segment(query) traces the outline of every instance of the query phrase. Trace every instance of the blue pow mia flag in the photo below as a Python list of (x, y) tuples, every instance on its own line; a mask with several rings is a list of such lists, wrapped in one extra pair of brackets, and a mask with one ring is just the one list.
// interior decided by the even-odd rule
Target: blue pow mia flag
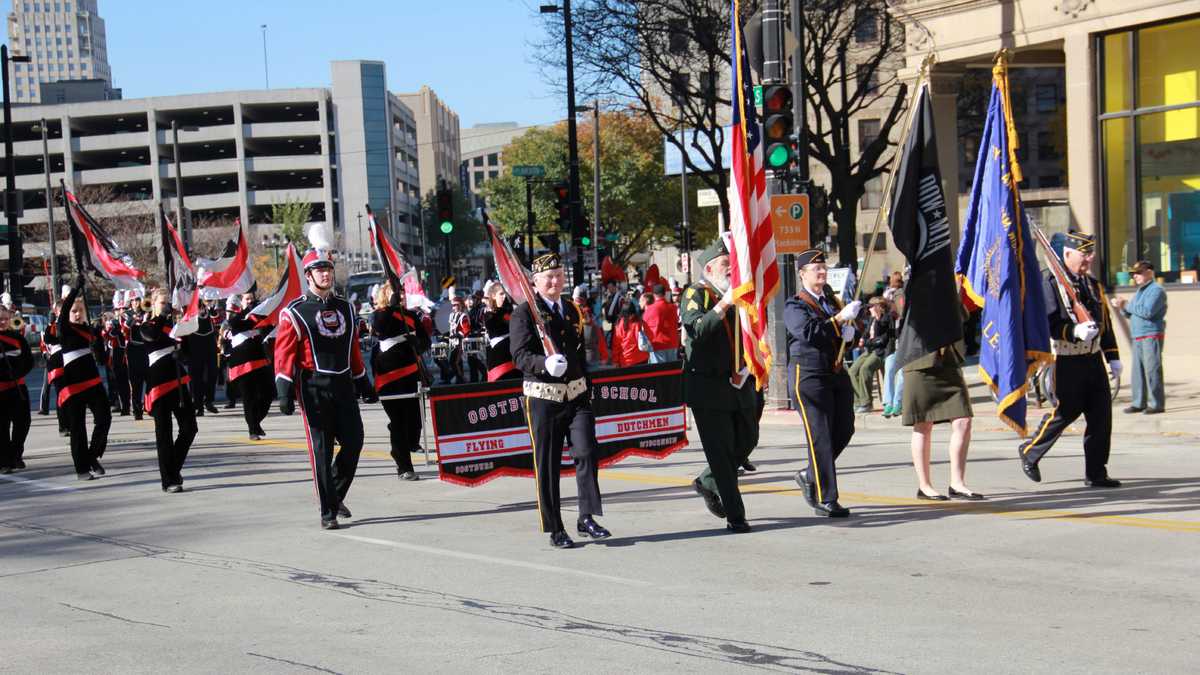
[(959, 341), (963, 336), (959, 296), (955, 280), (950, 228), (937, 160), (936, 134), (927, 85), (921, 85), (913, 115), (914, 123), (904, 146), (888, 221), (896, 247), (905, 255), (911, 270), (905, 289), (904, 317), (896, 348), (897, 368), (913, 361)]
[(1017, 186), (1022, 179), (1016, 156), (1016, 136), (1011, 112), (1006, 63), (1003, 56), (993, 69), (993, 84), (956, 264), (965, 304), (982, 309), (979, 370), (996, 400), (998, 417), (1022, 436), (1027, 435), (1026, 394), (1029, 377), (1040, 363), (1051, 360), (1048, 322), (1035, 248)]

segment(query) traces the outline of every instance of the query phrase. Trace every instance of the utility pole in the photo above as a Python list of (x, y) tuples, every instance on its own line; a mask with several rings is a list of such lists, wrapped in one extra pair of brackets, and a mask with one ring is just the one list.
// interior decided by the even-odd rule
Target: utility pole
[[(685, 156), (681, 164), (680, 178), (681, 184), (682, 226), (684, 249), (689, 248), (687, 244), (690, 240), (689, 205), (687, 182), (687, 162)], [(681, 138), (684, 134), (684, 112), (682, 96), (679, 102), (680, 113), (679, 120)], [(692, 284), (690, 250), (685, 250), (683, 253), (689, 256), (687, 278), (687, 285)]]
[(535, 217), (532, 204), (532, 189), (533, 181), (531, 176), (525, 176), (526, 196), (526, 264), (532, 265), (533, 255), (533, 244), (535, 221)]
[(600, 263), (598, 258), (599, 240), (598, 234), (600, 219), (600, 206), (601, 174), (600, 161), (601, 157), (600, 138), (600, 124), (599, 101), (594, 99), (592, 106), (593, 116), (593, 181), (594, 185), (592, 246), (597, 256), (597, 267)]
[(263, 49), (264, 69), (264, 88), (269, 90), (269, 79), (267, 43), (267, 24), (261, 24)]
[(57, 272), (56, 238), (53, 208), (51, 173), (48, 149), (48, 132), (46, 118), (41, 118), (40, 123), (43, 152), (44, 171), (46, 184), (45, 193), (48, 221), (48, 239), (50, 259), (50, 304), (53, 305), (53, 299), (59, 287)]
[[(10, 59), (7, 45), (0, 45), (0, 68), (3, 72), (2, 78), (3, 116), (3, 136), (5, 152), (5, 195), (4, 204), (8, 234), (9, 260), (9, 291), (14, 303), (19, 307), (22, 293), (23, 246), (18, 221), (18, 215), (21, 206), (15, 183), (15, 159), (13, 151), (11, 109), (9, 93), (9, 61), (28, 63), (30, 59), (27, 55), (15, 55)], [(4, 287), (0, 281), (0, 290)]]

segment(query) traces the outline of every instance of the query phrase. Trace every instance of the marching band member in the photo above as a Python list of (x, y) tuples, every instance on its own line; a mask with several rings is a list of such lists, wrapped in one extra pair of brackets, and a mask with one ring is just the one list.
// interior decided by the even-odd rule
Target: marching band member
[(262, 340), (262, 330), (255, 328), (256, 319), (250, 315), (250, 311), (256, 304), (253, 292), (248, 292), (241, 295), (241, 309), (229, 315), (227, 322), (230, 334), (229, 381), (233, 390), (240, 392), (249, 436), (252, 440), (261, 440), (266, 434), (261, 425), (269, 411), (273, 395), (271, 375)]
[[(139, 327), (148, 353), (147, 389), (144, 408), (154, 419), (157, 454), (162, 490), (169, 493), (177, 493), (183, 491), (181, 471), (197, 431), (195, 414), (187, 387), (189, 376), (183, 372), (178, 356), (179, 341), (171, 336), (173, 325), (170, 308), (170, 293), (164, 289), (156, 289), (152, 295), (152, 314)], [(178, 436), (173, 439), (172, 416), (179, 422)]]
[(0, 474), (7, 474), (26, 467), (23, 461), (24, 444), (31, 422), (28, 392), (24, 385), (24, 378), (33, 367), (33, 357), (27, 341), (11, 324), (11, 312), (7, 306), (0, 306)]
[(372, 355), (375, 388), (389, 419), (391, 454), (396, 463), (399, 479), (414, 481), (419, 479), (411, 460), (411, 453), (418, 450), (422, 419), (420, 404), (415, 398), (400, 398), (417, 392), (421, 374), (420, 355), (429, 348), (430, 341), (420, 321), (406, 309), (404, 289), (394, 292), (389, 281), (377, 287), (374, 297), (375, 309), (371, 317), (371, 329), (379, 343)]
[(449, 367), (451, 371), (451, 375), (459, 385), (468, 382), (463, 369), (463, 353), (464, 341), (470, 334), (472, 329), (469, 315), (465, 308), (463, 299), (456, 296), (451, 299), (452, 311), (450, 315), (447, 333), (450, 347)]
[[(283, 415), (292, 415), (299, 397), (320, 505), (322, 529), (338, 529), (337, 517), (350, 518), (351, 514), (343, 503), (354, 477), (362, 447), (364, 434), (356, 393), (367, 403), (375, 402), (377, 398), (366, 375), (355, 327), (356, 315), (350, 303), (334, 294), (334, 264), (330, 253), (331, 243), (321, 240), (327, 235), (314, 226), (308, 237), (315, 246), (305, 254), (302, 263), (307, 283), (307, 292), (292, 302), (280, 314), (275, 347), (275, 382)], [(334, 459), (334, 440), (341, 446)]]
[[(91, 346), (98, 338), (87, 321), (85, 300), (82, 296), (84, 278), (81, 273), (76, 279), (63, 303), (57, 319), (57, 330), (61, 347), (62, 372), (55, 377), (58, 394), (57, 402), (69, 427), (71, 453), (78, 480), (92, 480), (106, 473), (99, 460), (105, 452), (111, 420), (111, 414)], [(89, 444), (85, 422), (85, 412), (91, 410), (93, 421), (92, 437)]]
[(1095, 488), (1116, 488), (1122, 484), (1109, 476), (1107, 470), (1111, 441), (1111, 397), (1105, 362), (1118, 378), (1122, 367), (1106, 299), (1099, 283), (1089, 272), (1094, 258), (1095, 236), (1072, 230), (1066, 233), (1056, 233), (1051, 240), (1052, 248), (1059, 253), (1079, 300), (1094, 320), (1086, 323), (1077, 323), (1058, 290), (1056, 278), (1050, 271), (1043, 282), (1052, 346), (1055, 357), (1055, 388), (1058, 404), (1041, 422), (1035, 435), (1019, 447), (1021, 466), (1027, 477), (1036, 482), (1042, 480), (1038, 464), (1068, 426), (1082, 414), (1086, 422), (1083, 440), (1085, 460), (1085, 486)]
[(204, 302), (198, 313), (199, 328), (193, 333), (186, 336), (184, 341), (188, 352), (188, 370), (191, 376), (191, 398), (196, 410), (196, 417), (203, 416), (206, 410), (214, 414), (218, 412), (212, 401), (215, 392), (217, 360), (216, 330), (214, 326), (219, 325), (219, 317), (209, 301)]
[(850, 380), (838, 356), (844, 342), (852, 341), (855, 330), (854, 322), (862, 303), (857, 300), (840, 309), (826, 281), (826, 260), (822, 251), (811, 249), (796, 256), (801, 284), (797, 294), (785, 303), (784, 320), (788, 334), (788, 361), (789, 393), (800, 415), (805, 430), (809, 452), (809, 467), (796, 473), (796, 478), (806, 499), (818, 515), (830, 517), (847, 517), (850, 511), (839, 503), (835, 462), (854, 434), (853, 393)]
[[(539, 513), (543, 532), (549, 532), (551, 545), (557, 548), (572, 548), (574, 543), (565, 531), (560, 512), (559, 480), (564, 439), (569, 433), (578, 491), (578, 533), (597, 539), (609, 538), (610, 532), (595, 521), (594, 516), (603, 515), (597, 476), (595, 423), (582, 338), (582, 317), (579, 309), (562, 295), (565, 277), (560, 257), (555, 253), (547, 253), (533, 260), (532, 266), (535, 297), (517, 307), (512, 317), (511, 339), (514, 362), (523, 373), (526, 414), (533, 447)], [(559, 353), (546, 356), (533, 311), (541, 315), (547, 336)]]
[(110, 399), (114, 398), (121, 416), (128, 416), (130, 412), (130, 388), (127, 355), (127, 337), (121, 325), (120, 313), (124, 304), (124, 293), (119, 290), (114, 292), (113, 301), (113, 316), (105, 322), (103, 335), (108, 348), (108, 367), (111, 386)]
[(729, 255), (723, 240), (719, 236), (696, 260), (703, 270), (703, 278), (688, 288), (684, 296), (681, 321), (686, 333), (684, 373), (686, 403), (692, 409), (708, 466), (693, 482), (694, 489), (702, 496), (709, 511), (715, 516), (726, 520), (727, 529), (735, 533), (749, 532), (744, 505), (737, 483), (737, 470), (757, 444), (759, 436), (759, 412), (755, 386), (742, 366), (744, 358), (739, 356), (741, 341), (738, 337), (739, 322), (730, 287)]
[(510, 346), (510, 323), (513, 310), (513, 306), (503, 285), (494, 281), (489, 281), (484, 288), (485, 299), (489, 307), (484, 315), (485, 334), (487, 341), (486, 355), (487, 381), (491, 382), (503, 379), (521, 378), (522, 374), (516, 367), (512, 357)]
[(141, 303), (141, 292), (129, 289), (125, 294), (127, 308), (121, 317), (122, 330), (126, 341), (126, 352), (127, 372), (131, 390), (130, 397), (135, 420), (142, 420), (146, 372), (148, 368), (146, 348), (141, 336), (140, 325), (145, 315)]

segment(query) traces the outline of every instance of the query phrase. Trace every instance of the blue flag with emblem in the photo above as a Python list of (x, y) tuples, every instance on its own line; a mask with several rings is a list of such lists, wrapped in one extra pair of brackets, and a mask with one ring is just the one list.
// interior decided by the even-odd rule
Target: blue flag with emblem
[(1009, 94), (1006, 58), (1001, 56), (993, 70), (993, 83), (956, 264), (965, 305), (982, 310), (979, 370), (997, 402), (997, 417), (1023, 436), (1027, 434), (1026, 395), (1029, 378), (1041, 362), (1051, 360), (1048, 323), (1034, 243), (1017, 186), (1022, 179), (1016, 153), (1016, 137)]

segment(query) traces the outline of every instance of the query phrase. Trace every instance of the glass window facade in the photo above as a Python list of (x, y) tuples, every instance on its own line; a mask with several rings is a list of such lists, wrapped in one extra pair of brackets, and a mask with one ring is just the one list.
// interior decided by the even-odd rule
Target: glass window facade
[(1182, 272), (1200, 270), (1200, 52), (1193, 47), (1200, 42), (1200, 17), (1105, 35), (1098, 38), (1101, 87), (1099, 133), (1100, 137), (1105, 251), (1105, 266), (1109, 283), (1124, 285), (1131, 284), (1127, 270), (1136, 260), (1149, 259), (1165, 282), (1179, 281)]

